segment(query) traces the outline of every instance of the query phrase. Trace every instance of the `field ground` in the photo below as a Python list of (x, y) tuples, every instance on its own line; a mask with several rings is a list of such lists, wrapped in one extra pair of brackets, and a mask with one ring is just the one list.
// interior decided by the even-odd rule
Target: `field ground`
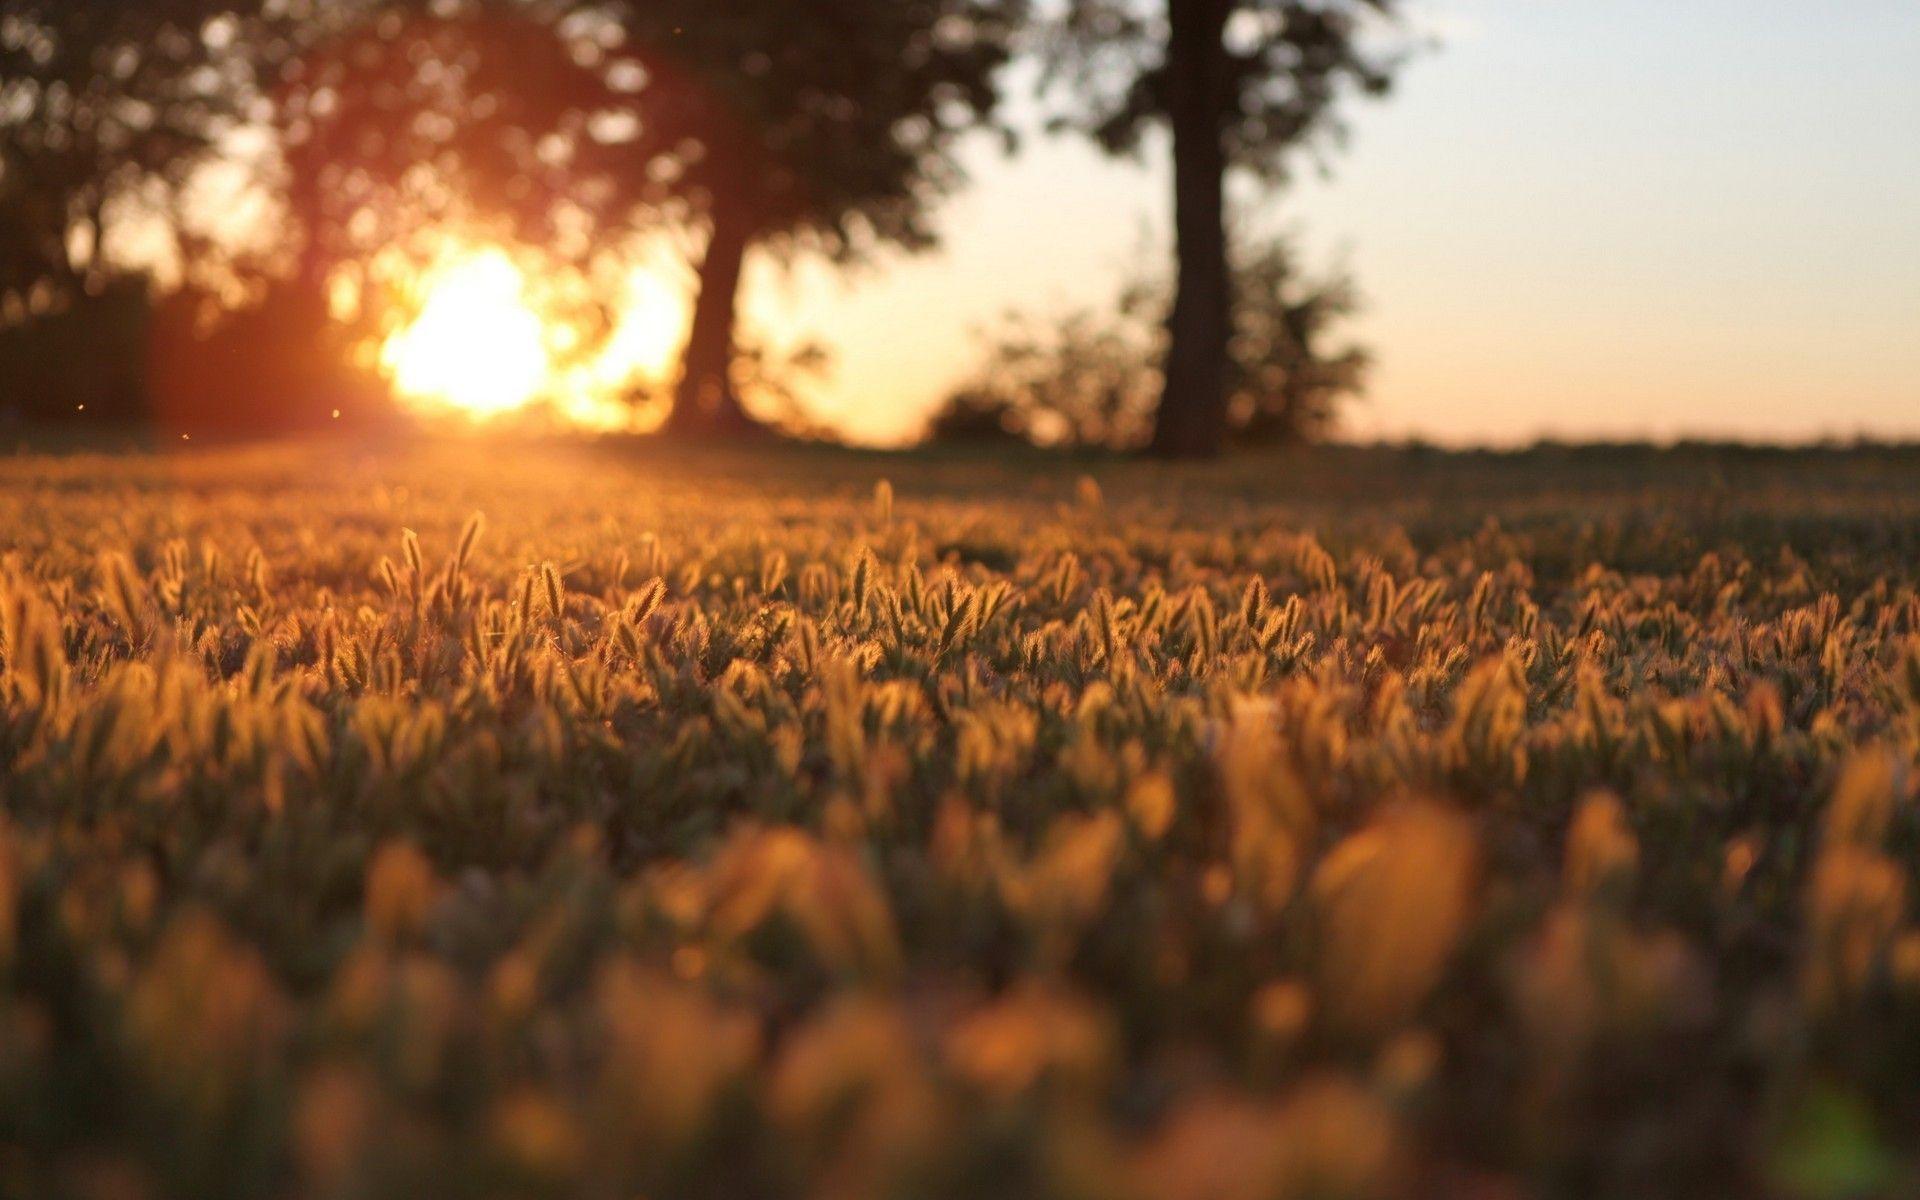
[(1064, 1197), (1157, 1199), (1906, 1196), (1920, 1190), (1920, 927), (1909, 865), (1920, 845), (1920, 451), (1543, 451), (1505, 457), (1333, 449), (1194, 469), (1051, 459), (474, 443), (0, 458), (0, 1194), (9, 1197)]

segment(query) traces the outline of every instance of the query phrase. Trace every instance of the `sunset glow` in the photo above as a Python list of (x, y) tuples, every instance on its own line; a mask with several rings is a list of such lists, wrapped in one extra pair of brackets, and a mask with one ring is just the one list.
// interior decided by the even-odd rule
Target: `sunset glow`
[(691, 315), (684, 281), (677, 279), (673, 263), (658, 252), (638, 254), (630, 263), (607, 329), (594, 336), (569, 319), (569, 286), (578, 287), (578, 277), (537, 275), (501, 249), (459, 245), (442, 253), (402, 294), (413, 296), (411, 315), (381, 346), (380, 359), (400, 398), (420, 414), (452, 414), (483, 420), (534, 410), (563, 425), (607, 431), (649, 429), (661, 414), (645, 400), (657, 396), (672, 378)]
[(431, 277), (418, 317), (388, 341), (382, 355), (399, 393), (411, 401), (451, 408), (476, 417), (490, 417), (522, 409), (538, 399), (554, 376), (543, 319), (526, 303), (526, 278), (506, 254), (489, 250), (457, 261)]

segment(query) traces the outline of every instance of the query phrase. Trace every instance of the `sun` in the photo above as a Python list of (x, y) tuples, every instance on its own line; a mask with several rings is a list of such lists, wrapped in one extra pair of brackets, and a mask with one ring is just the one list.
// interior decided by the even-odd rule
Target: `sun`
[(419, 315), (386, 342), (381, 357), (400, 396), (425, 405), (449, 408), (477, 417), (496, 416), (526, 408), (542, 395), (553, 379), (554, 367), (543, 320), (527, 303), (527, 279), (505, 252), (487, 249), (462, 257), (433, 272), (425, 282)]

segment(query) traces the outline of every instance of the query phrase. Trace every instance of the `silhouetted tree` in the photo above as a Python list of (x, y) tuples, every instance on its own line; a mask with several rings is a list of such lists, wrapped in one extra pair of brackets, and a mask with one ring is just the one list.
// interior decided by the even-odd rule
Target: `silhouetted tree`
[(239, 120), (219, 17), (226, 7), (215, 0), (0, 0), (0, 308), (0, 324), (12, 324), (101, 289), (129, 267), (107, 254), (108, 230), (117, 204), (139, 200), (161, 222), (170, 215), (169, 202), (206, 149)]
[(218, 0), (0, 0), (0, 376), (0, 416), (121, 418), (141, 412), (146, 347), (153, 330), (154, 273), (195, 269), (186, 201), (194, 172), (245, 116), (225, 8)]
[[(152, 355), (120, 354), (130, 388), (144, 386), (167, 413), (201, 423), (223, 412), (235, 425), (270, 426), (278, 415), (323, 418), (371, 381), (341, 372), (359, 331), (340, 327), (328, 299), (343, 266), (360, 267), (361, 295), (369, 296), (368, 261), (423, 229), (459, 222), (537, 244), (556, 254), (589, 252), (592, 204), (613, 195), (603, 180), (598, 194), (572, 160), (606, 105), (604, 61), (561, 20), (577, 7), (567, 0), (0, 0), (0, 331), (33, 317), (42, 323), (79, 296), (102, 293), (133, 264), (104, 254), (109, 224), (122, 219), (141, 233), (151, 262), (154, 233), (172, 236), (172, 260), (190, 268), (156, 315), (138, 311), (142, 280), (114, 289), (115, 345), (154, 341)], [(275, 230), (243, 252), (191, 226), (185, 200), (202, 165), (254, 168), (254, 188), (279, 199)], [(65, 341), (23, 333), (6, 357), (22, 363)], [(226, 214), (201, 212), (201, 224), (221, 224)]]
[(1337, 131), (1336, 103), (1348, 88), (1378, 94), (1388, 87), (1396, 57), (1369, 44), (1371, 19), (1393, 14), (1402, 0), (1069, 0), (1055, 42), (1053, 66), (1072, 76), (1075, 107), (1072, 120), (1112, 153), (1135, 152), (1148, 129), (1163, 125), (1171, 134), (1174, 162), (1175, 235), (1179, 277), (1170, 315), (1164, 386), (1152, 442), (1154, 452), (1173, 457), (1207, 456), (1220, 451), (1229, 433), (1229, 354), (1233, 298), (1226, 214), (1226, 176), (1237, 168), (1269, 181), (1284, 178), (1291, 152), (1322, 132)]
[[(166, 346), (163, 408), (199, 418), (224, 412), (227, 424), (258, 427), (317, 423), (339, 408), (353, 416), (382, 407), (380, 390), (357, 352), (383, 332), (372, 317), (384, 308), (376, 262), (398, 250), (403, 258), (425, 232), (453, 229), (537, 243), (558, 253), (563, 210), (585, 205), (569, 164), (603, 85), (602, 76), (558, 22), (567, 9), (557, 0), (340, 0), (318, 5), (289, 0), (247, 0), (252, 6), (233, 21), (234, 39), (248, 65), (254, 123), (270, 148), (254, 158), (257, 186), (279, 198), (279, 253), (248, 266), (260, 293), (245, 309), (166, 325), (173, 341), (196, 329), (187, 347)], [(359, 302), (346, 312), (333, 303), (335, 286), (345, 282)], [(195, 297), (199, 309), (223, 307)]]
[(338, 0), (321, 6), (267, 0), (249, 33), (276, 144), (280, 187), (301, 249), (294, 276), (312, 291), (323, 291), (335, 270), (434, 223), (469, 221), (493, 225), (506, 235), (544, 244), (558, 241), (562, 212), (586, 212), (591, 196), (573, 161), (592, 119), (606, 105), (605, 81), (590, 47), (565, 28), (566, 0)]
[(734, 379), (738, 301), (743, 271), (753, 250), (822, 254), (838, 262), (857, 260), (884, 244), (918, 250), (934, 242), (931, 207), (963, 180), (953, 152), (961, 135), (990, 121), (999, 99), (996, 74), (1007, 59), (1022, 0), (727, 0), (630, 0), (590, 5), (579, 20), (616, 30), (622, 44), (607, 64), (610, 82), (630, 95), (626, 122), (603, 137), (602, 153), (616, 163), (612, 175), (633, 199), (672, 208), (705, 231), (692, 327), (683, 358), (670, 427), (686, 433), (731, 433), (752, 427)]

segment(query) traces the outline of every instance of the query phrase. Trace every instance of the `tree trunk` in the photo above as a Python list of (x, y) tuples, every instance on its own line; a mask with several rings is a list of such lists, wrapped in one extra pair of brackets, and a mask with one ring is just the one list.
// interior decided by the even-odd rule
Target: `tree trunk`
[(696, 436), (740, 436), (760, 430), (760, 425), (741, 405), (731, 376), (735, 358), (738, 299), (746, 252), (752, 240), (751, 222), (733, 206), (716, 204), (712, 217), (712, 230), (699, 274), (699, 288), (667, 430), (676, 434)]
[(1158, 456), (1177, 458), (1211, 457), (1220, 453), (1226, 440), (1228, 353), (1232, 322), (1231, 283), (1226, 230), (1224, 125), (1227, 102), (1225, 27), (1232, 6), (1229, 0), (1169, 0), (1170, 31), (1167, 64), (1169, 115), (1173, 134), (1176, 244), (1178, 267), (1177, 295), (1170, 319), (1164, 388), (1151, 449)]

